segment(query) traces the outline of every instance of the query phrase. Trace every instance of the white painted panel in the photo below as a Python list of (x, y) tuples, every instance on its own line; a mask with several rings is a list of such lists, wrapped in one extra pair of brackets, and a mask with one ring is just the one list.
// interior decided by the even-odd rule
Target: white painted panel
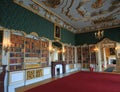
[(51, 74), (51, 68), (44, 68), (44, 75), (46, 75)]
[(10, 83), (14, 83), (22, 81), (24, 81), (24, 72), (22, 71), (18, 71), (14, 72), (10, 72)]

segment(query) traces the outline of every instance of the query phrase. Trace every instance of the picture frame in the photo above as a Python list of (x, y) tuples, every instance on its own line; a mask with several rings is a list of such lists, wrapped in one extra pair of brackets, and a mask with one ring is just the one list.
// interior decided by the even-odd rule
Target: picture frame
[(110, 54), (111, 55), (115, 55), (115, 48), (109, 48)]
[(59, 26), (55, 24), (54, 25), (54, 37), (56, 40), (60, 40), (61, 38), (61, 30), (60, 26)]

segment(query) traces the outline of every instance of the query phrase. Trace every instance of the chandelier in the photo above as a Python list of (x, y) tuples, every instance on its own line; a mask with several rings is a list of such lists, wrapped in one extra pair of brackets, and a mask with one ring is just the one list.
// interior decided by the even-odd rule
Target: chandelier
[(99, 39), (103, 38), (104, 34), (104, 31), (99, 29), (98, 31), (93, 34), (95, 34), (95, 38), (101, 40)]

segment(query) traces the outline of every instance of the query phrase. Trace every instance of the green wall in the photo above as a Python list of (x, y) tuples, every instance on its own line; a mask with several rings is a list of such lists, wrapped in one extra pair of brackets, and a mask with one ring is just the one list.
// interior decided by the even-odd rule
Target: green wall
[(78, 34), (75, 35), (75, 39), (76, 43), (75, 41), (76, 45), (82, 45), (86, 43), (87, 44), (94, 44), (100, 41), (105, 38), (108, 38), (114, 41), (120, 42), (120, 27), (117, 28), (105, 29), (104, 32), (104, 37), (101, 39), (100, 40), (96, 39), (94, 34), (95, 32), (86, 33)]
[[(9, 29), (13, 29), (17, 30), (24, 31), (29, 34), (30, 32), (34, 32), (38, 33), (39, 36), (43, 36), (52, 40), (54, 40), (54, 24), (47, 20), (42, 18), (43, 17), (41, 17), (26, 9), (14, 3), (13, 0), (0, 0), (0, 25), (4, 27)], [(75, 43), (75, 34), (74, 34), (67, 30), (63, 29), (61, 29), (61, 42), (68, 43), (68, 44), (70, 43), (74, 45)]]
[[(43, 36), (50, 39), (50, 40), (54, 40), (54, 24), (49, 21), (45, 19), (24, 8), (16, 4), (11, 0), (0, 0), (0, 26), (2, 26), (9, 29), (13, 29), (17, 30), (24, 31), (29, 34), (30, 32), (34, 32), (38, 33), (39, 36)], [(60, 41), (64, 43), (75, 45), (81, 45), (86, 43), (89, 44), (93, 44), (98, 42), (101, 40), (95, 39), (94, 34), (94, 32), (78, 34), (74, 34), (71, 32), (65, 29), (61, 28), (61, 39)], [(104, 38), (106, 37), (112, 40), (120, 42), (120, 28), (111, 29), (108, 29), (104, 31)]]
[(65, 29), (62, 29), (61, 33), (62, 39), (61, 37), (62, 42), (70, 44), (74, 44), (75, 46), (75, 34), (74, 34), (71, 32)]

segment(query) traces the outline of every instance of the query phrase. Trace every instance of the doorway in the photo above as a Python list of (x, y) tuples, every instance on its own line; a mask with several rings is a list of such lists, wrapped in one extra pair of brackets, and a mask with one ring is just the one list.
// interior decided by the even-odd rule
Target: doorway
[(101, 71), (106, 72), (104, 71), (111, 72), (115, 71), (116, 67), (116, 52), (115, 48), (116, 46), (116, 42), (111, 40), (107, 38), (105, 38), (100, 42), (98, 44), (100, 51), (98, 55), (99, 59), (98, 58), (98, 63), (101, 70)]
[(59, 42), (55, 41), (53, 42), (52, 43), (52, 48), (54, 49), (52, 55), (52, 61), (62, 61), (63, 60), (62, 49), (62, 44)]

